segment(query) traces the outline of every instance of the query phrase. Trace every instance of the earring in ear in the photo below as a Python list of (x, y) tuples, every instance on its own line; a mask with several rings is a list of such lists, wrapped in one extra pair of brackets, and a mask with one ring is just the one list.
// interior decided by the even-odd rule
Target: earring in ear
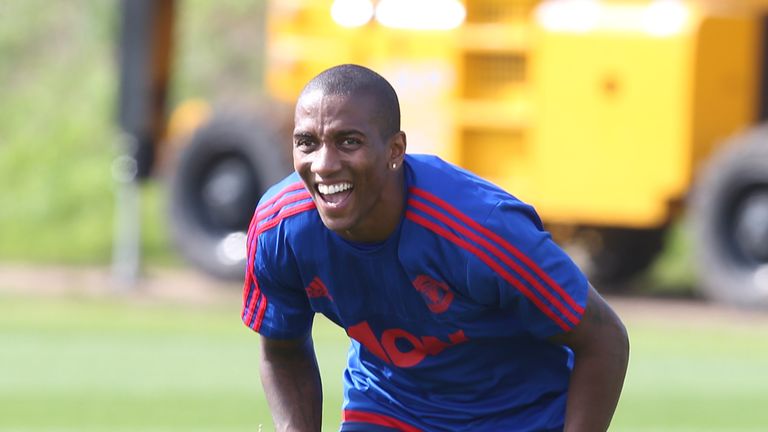
[(393, 161), (392, 165), (392, 169), (396, 169), (397, 167), (397, 163), (394, 163)]

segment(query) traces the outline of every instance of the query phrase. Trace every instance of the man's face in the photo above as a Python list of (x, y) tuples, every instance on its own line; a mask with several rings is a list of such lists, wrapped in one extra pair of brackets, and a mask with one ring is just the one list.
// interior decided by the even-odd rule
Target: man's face
[[(404, 135), (399, 132), (388, 139), (382, 138), (373, 114), (375, 101), (369, 95), (326, 95), (321, 89), (303, 95), (296, 105), (293, 154), (294, 167), (303, 180), (315, 203), (325, 225), (345, 238), (355, 241), (378, 241), (386, 238), (399, 220), (403, 197), (402, 184), (397, 181), (405, 148)], [(392, 169), (392, 163), (399, 165), (397, 170)]]

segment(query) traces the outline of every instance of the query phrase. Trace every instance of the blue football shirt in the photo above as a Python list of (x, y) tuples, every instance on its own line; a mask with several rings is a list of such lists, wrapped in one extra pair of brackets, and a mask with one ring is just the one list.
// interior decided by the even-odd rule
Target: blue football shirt
[(557, 430), (562, 427), (573, 353), (567, 348), (550, 343), (545, 338), (572, 329), (580, 320), (586, 303), (588, 283), (584, 275), (548, 235), (533, 208), (489, 182), (433, 156), (407, 155), (404, 162), (407, 192), (405, 214), (394, 234), (380, 244), (358, 244), (347, 241), (326, 228), (296, 172), (268, 190), (257, 208), (248, 236), (249, 256), (242, 317), (246, 325), (268, 338), (296, 338), (310, 330), (314, 314), (321, 313), (344, 329), (351, 339), (344, 379), (344, 430), (448, 430), (452, 431)]

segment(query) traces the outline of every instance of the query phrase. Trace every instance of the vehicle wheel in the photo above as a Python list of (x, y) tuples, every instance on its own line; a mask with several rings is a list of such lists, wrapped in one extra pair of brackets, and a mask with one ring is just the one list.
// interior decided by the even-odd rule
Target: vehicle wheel
[(614, 292), (623, 291), (630, 287), (629, 281), (647, 269), (664, 246), (665, 228), (650, 229), (639, 229), (604, 227), (581, 227), (576, 230), (571, 239), (564, 242), (564, 247), (574, 260), (584, 272), (596, 288), (602, 292)]
[(181, 255), (193, 265), (218, 278), (232, 280), (242, 280), (245, 269), (245, 239), (248, 226), (259, 198), (268, 187), (277, 182), (291, 171), (285, 161), (284, 148), (270, 131), (259, 121), (231, 113), (214, 115), (210, 121), (197, 130), (186, 147), (180, 151), (176, 167), (171, 174), (170, 201), (170, 229), (173, 240)]
[(768, 125), (763, 125), (733, 139), (727, 144), (723, 151), (715, 156), (700, 178), (693, 193), (691, 213), (697, 272), (700, 287), (705, 295), (714, 300), (749, 306), (768, 306)]

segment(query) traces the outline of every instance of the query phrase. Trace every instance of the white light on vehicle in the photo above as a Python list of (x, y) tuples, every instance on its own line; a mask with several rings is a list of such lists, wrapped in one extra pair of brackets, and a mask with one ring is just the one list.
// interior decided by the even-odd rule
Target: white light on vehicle
[(768, 294), (768, 264), (762, 264), (758, 269), (753, 276), (755, 284), (760, 291), (764, 294)]
[(626, 32), (641, 32), (658, 37), (665, 37), (674, 35), (683, 31), (688, 21), (690, 14), (688, 7), (680, 0), (655, 0), (646, 5), (637, 3), (609, 3), (598, 0), (544, 0), (536, 10), (535, 15), (538, 22), (543, 28), (551, 32), (582, 33), (596, 30)]
[(670, 36), (681, 32), (685, 26), (689, 18), (689, 9), (678, 0), (656, 0), (645, 8), (643, 19), (643, 25), (644, 29), (648, 34), (661, 37)]
[(395, 28), (417, 30), (449, 30), (461, 26), (466, 16), (465, 6), (459, 0), (380, 0), (376, 8), (375, 16), (377, 21), (385, 26)]
[(365, 25), (373, 18), (374, 12), (374, 6), (370, 0), (335, 0), (331, 7), (331, 17), (335, 22), (344, 27), (359, 27)]
[(554, 32), (566, 32), (583, 33), (593, 29), (596, 27), (600, 18), (601, 6), (597, 0), (550, 0), (542, 2), (536, 10), (535, 16), (540, 25), (547, 30)]
[(229, 234), (216, 245), (216, 253), (220, 261), (229, 264), (234, 264), (239, 262), (245, 260), (247, 254), (246, 249), (247, 235), (243, 232), (234, 232)]

